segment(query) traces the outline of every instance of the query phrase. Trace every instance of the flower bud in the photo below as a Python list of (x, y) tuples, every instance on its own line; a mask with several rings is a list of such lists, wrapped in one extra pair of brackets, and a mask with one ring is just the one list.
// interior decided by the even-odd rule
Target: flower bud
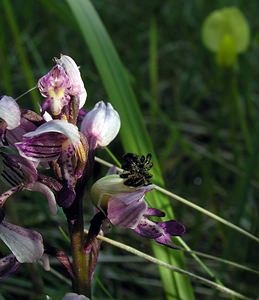
[(119, 115), (117, 111), (113, 107), (110, 103), (105, 104), (103, 101), (99, 101), (91, 111), (87, 113), (82, 122), (81, 130), (86, 137), (90, 140), (90, 147), (94, 148), (99, 147), (105, 147), (115, 138), (119, 131), (121, 124)]

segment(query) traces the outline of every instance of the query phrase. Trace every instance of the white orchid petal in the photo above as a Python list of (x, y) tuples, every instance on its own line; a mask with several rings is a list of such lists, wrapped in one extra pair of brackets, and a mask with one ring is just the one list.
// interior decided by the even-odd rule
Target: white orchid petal
[(79, 108), (82, 108), (85, 102), (87, 97), (87, 93), (84, 86), (80, 73), (79, 68), (75, 62), (72, 58), (66, 55), (61, 55), (60, 59), (56, 59), (56, 62), (63, 67), (67, 74), (70, 80), (73, 87), (76, 88), (78, 87), (79, 91), (79, 100), (80, 98)]
[(19, 226), (11, 224), (5, 221), (0, 224), (0, 237), (12, 252), (20, 263), (30, 263), (38, 261), (42, 256), (44, 252), (44, 248), (43, 244), (42, 237), (38, 232), (28, 229), (23, 228)]
[(0, 118), (4, 120), (7, 124), (7, 129), (11, 130), (19, 126), (20, 125), (21, 117), (21, 113), (18, 105), (15, 100), (11, 97), (7, 96), (3, 96), (0, 100)]
[(118, 112), (114, 109), (110, 103), (106, 105), (103, 101), (99, 101), (91, 111), (87, 113), (82, 122), (81, 131), (89, 138), (96, 138), (97, 146), (102, 147), (106, 146), (115, 138), (119, 131), (121, 123), (120, 118)]
[[(117, 111), (113, 109), (112, 105), (109, 103), (108, 103), (106, 108), (106, 112), (105, 125), (103, 128), (102, 133), (102, 139), (99, 145), (102, 147), (104, 147), (108, 145), (117, 135), (120, 129), (121, 124), (119, 115)], [(106, 125), (109, 124), (109, 126)]]
[(63, 134), (70, 140), (73, 145), (77, 145), (80, 141), (80, 137), (79, 132), (77, 126), (74, 125), (64, 120), (52, 120), (40, 126), (34, 131), (25, 134), (24, 137), (34, 137), (42, 134), (45, 133), (55, 132)]

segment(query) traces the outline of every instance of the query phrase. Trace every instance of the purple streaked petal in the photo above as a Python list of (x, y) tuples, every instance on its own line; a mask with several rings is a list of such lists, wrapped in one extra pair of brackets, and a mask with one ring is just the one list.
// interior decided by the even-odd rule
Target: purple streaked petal
[(4, 257), (0, 259), (0, 279), (7, 277), (13, 273), (15, 273), (18, 269), (20, 265), (20, 263), (19, 263), (14, 255), (11, 255)]
[(54, 215), (56, 215), (57, 211), (56, 201), (54, 193), (53, 193), (49, 187), (44, 184), (40, 182), (35, 182), (34, 184), (26, 188), (29, 190), (39, 192), (43, 194), (47, 198), (51, 214)]
[(47, 133), (60, 133), (67, 137), (74, 146), (78, 145), (80, 141), (80, 135), (77, 126), (74, 125), (64, 120), (52, 120), (40, 126), (34, 131), (28, 133), (23, 136), (26, 138), (30, 138), (38, 136)]
[(18, 150), (20, 155), (28, 159), (36, 162), (40, 161), (42, 162), (46, 162), (57, 159), (60, 155), (62, 150), (62, 143), (67, 140), (63, 134), (51, 132), (52, 133), (45, 133), (38, 136), (31, 137), (27, 137), (23, 138), (23, 142), (17, 143), (15, 145)]
[(4, 120), (6, 122), (8, 131), (9, 130), (11, 130), (19, 126), (20, 125), (21, 117), (21, 113), (18, 105), (15, 100), (11, 97), (7, 96), (3, 96), (0, 100), (0, 118)]
[(20, 156), (11, 154), (7, 154), (2, 152), (0, 154), (3, 158), (3, 170), (1, 174), (3, 178), (5, 178), (6, 181), (13, 186), (16, 186), (22, 184), (29, 184), (35, 182), (37, 179), (38, 175), (36, 167), (33, 162), (30, 161)]
[(117, 199), (111, 198), (108, 203), (107, 216), (110, 221), (113, 225), (121, 227), (134, 228), (137, 226), (147, 208), (147, 205), (145, 201), (141, 198), (129, 204), (122, 201), (118, 201)]
[(3, 221), (0, 225), (0, 237), (12, 252), (20, 263), (30, 263), (38, 261), (42, 256), (44, 252), (44, 248), (43, 244), (42, 237), (38, 232), (28, 229), (23, 228), (19, 226)]

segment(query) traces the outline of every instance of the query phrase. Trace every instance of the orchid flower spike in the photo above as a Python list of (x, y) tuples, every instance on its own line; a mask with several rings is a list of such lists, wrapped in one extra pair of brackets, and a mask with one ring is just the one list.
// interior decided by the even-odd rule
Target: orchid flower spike
[[(147, 171), (151, 168), (149, 155), (145, 158), (131, 154), (127, 155), (126, 164), (127, 170), (120, 175), (109, 175), (100, 179), (92, 186), (91, 193), (92, 199), (97, 208), (104, 213), (112, 224), (119, 227), (130, 228), (136, 233), (143, 237), (153, 239), (158, 243), (174, 248), (175, 247), (171, 242), (171, 236), (180, 236), (184, 234), (185, 230), (184, 226), (180, 223), (174, 220), (162, 222), (156, 222), (149, 219), (153, 216), (161, 217), (165, 216), (164, 212), (154, 208), (149, 208), (144, 198), (145, 194), (153, 189), (153, 185), (149, 181), (150, 175)], [(146, 169), (139, 169), (141, 164), (144, 168), (146, 165)], [(130, 163), (130, 156), (133, 159)], [(135, 163), (139, 161), (139, 165)]]
[(110, 103), (105, 104), (102, 100), (95, 105), (93, 109), (86, 114), (82, 122), (81, 127), (81, 132), (87, 137), (89, 142), (90, 148), (94, 149), (98, 147), (105, 147), (115, 138), (119, 131), (121, 124), (119, 115), (117, 111), (113, 107)]

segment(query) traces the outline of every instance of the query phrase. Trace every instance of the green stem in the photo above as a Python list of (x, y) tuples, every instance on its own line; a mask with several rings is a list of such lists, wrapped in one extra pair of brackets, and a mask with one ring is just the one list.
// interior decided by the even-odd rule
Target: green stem
[(90, 280), (88, 276), (88, 256), (84, 252), (83, 246), (84, 244), (84, 232), (83, 209), (83, 202), (81, 196), (80, 196), (75, 199), (73, 210), (75, 218), (68, 218), (68, 225), (70, 234), (72, 253), (73, 263), (73, 267), (75, 278), (73, 285), (74, 289), (77, 293), (85, 295), (89, 297), (91, 296), (91, 289)]

